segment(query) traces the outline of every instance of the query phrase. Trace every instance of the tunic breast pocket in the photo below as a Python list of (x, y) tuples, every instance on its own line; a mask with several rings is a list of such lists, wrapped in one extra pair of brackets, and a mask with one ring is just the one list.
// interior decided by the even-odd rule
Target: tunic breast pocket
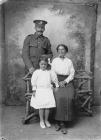
[(38, 47), (34, 46), (30, 46), (30, 54), (28, 55), (33, 56), (37, 56), (38, 52)]
[(38, 46), (38, 44), (36, 40), (31, 40), (30, 42), (30, 46), (33, 47), (37, 48)]

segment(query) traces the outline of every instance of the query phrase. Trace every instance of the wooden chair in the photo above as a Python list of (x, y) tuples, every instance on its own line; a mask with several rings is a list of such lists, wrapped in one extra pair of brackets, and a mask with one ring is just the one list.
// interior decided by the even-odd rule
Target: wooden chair
[[(86, 73), (88, 72), (81, 70), (83, 71), (79, 71), (77, 72), (75, 77), (74, 80), (75, 91), (74, 104), (77, 111), (78, 112), (82, 112), (88, 114), (90, 116), (92, 116), (93, 112), (92, 111), (92, 90), (90, 88), (90, 84), (92, 79), (91, 74), (92, 73)], [(29, 123), (29, 120), (34, 117), (35, 117), (36, 120), (36, 115), (35, 111), (31, 112), (30, 111), (31, 107), (30, 106), (30, 100), (32, 95), (31, 86), (31, 74), (29, 73), (22, 79), (25, 81), (26, 85), (26, 90), (25, 97), (26, 101), (25, 116), (22, 120), (22, 123), (25, 124)]]
[(74, 79), (75, 92), (74, 103), (75, 107), (77, 111), (77, 112), (81, 113), (82, 112), (84, 114), (88, 114), (86, 115), (92, 116), (93, 114), (92, 108), (93, 98), (91, 87), (90, 84), (91, 86), (92, 74), (90, 71), (89, 73), (84, 70), (79, 70), (81, 71), (77, 71), (77, 72)]
[(25, 124), (29, 123), (29, 120), (34, 117), (35, 117), (36, 120), (36, 113), (33, 109), (32, 113), (30, 110), (31, 110), (30, 104), (30, 100), (32, 95), (31, 84), (31, 76), (33, 76), (29, 73), (24, 76), (26, 77), (23, 77), (24, 82), (25, 80), (26, 86), (26, 91), (25, 95), (26, 103), (25, 113), (25, 117), (22, 119), (22, 123)]

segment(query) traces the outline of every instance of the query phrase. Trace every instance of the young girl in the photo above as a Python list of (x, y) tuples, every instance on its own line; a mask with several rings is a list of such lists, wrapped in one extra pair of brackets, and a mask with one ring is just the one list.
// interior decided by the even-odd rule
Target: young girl
[(39, 63), (40, 69), (37, 69), (33, 74), (31, 80), (32, 87), (33, 93), (33, 95), (32, 95), (30, 104), (33, 108), (38, 109), (39, 109), (40, 124), (41, 128), (45, 128), (47, 125), (47, 127), (51, 127), (51, 125), (48, 120), (49, 112), (49, 108), (53, 108), (56, 107), (55, 101), (53, 93), (51, 81), (52, 83), (53, 81), (56, 87), (55, 91), (56, 90), (57, 90), (59, 86), (58, 83), (57, 77), (55, 73), (50, 70), (47, 70), (48, 60), (46, 57), (41, 57), (39, 61)]

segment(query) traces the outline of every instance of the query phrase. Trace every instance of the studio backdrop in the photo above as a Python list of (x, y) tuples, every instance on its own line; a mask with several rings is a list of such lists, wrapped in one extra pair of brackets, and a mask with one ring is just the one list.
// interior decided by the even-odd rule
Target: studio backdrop
[[(51, 2), (51, 3), (47, 1), (43, 2), (41, 0), (37, 2), (35, 1), (25, 1), (18, 0), (14, 1), (9, 1), (5, 3), (4, 7), (5, 29), (5, 44), (7, 68), (7, 76), (6, 81), (7, 79), (7, 85), (5, 85), (7, 88), (7, 93), (2, 96), (5, 96), (5, 103), (8, 105), (21, 105), (25, 103), (24, 93), (25, 91), (25, 84), (22, 78), (25, 75), (24, 70), (24, 64), (22, 58), (22, 52), (23, 42), (26, 36), (35, 32), (33, 21), (33, 20), (38, 19), (42, 19), (48, 21), (44, 35), (48, 37), (50, 40), (53, 53), (54, 57), (57, 55), (56, 50), (56, 48), (59, 43), (63, 43), (67, 45), (68, 45), (69, 50), (68, 57), (69, 57), (73, 60), (74, 66), (76, 70), (83, 69), (90, 71), (91, 69), (91, 64), (93, 63), (92, 58), (92, 46), (94, 50), (95, 41), (94, 38), (95, 38), (94, 34), (96, 21), (96, 7), (93, 5), (79, 3), (73, 4), (75, 3), (61, 2)], [(92, 36), (93, 38), (93, 44), (92, 41)]]

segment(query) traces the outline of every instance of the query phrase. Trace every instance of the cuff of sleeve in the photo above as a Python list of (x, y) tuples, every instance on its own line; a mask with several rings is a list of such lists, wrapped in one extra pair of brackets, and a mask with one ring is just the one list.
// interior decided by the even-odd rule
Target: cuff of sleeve
[(56, 83), (56, 87), (59, 87), (58, 83), (57, 85)]
[(68, 84), (69, 82), (68, 78), (67, 80), (64, 81)]

